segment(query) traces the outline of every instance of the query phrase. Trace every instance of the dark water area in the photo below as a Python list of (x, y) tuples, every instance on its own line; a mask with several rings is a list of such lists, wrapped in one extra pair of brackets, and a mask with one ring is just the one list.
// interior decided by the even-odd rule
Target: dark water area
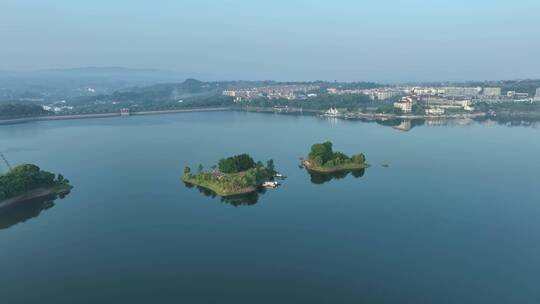
[[(0, 303), (501, 303), (540, 303), (540, 254), (540, 130), (533, 125), (512, 127), (495, 123), (467, 121), (377, 124), (355, 121), (322, 119), (318, 117), (234, 112), (214, 112), (43, 122), (0, 126), (0, 149), (12, 164), (35, 163), (45, 170), (64, 174), (75, 188), (63, 199), (34, 202), (15, 212), (0, 214)], [(267, 190), (244, 199), (223, 199), (196, 187), (188, 187), (179, 179), (186, 164), (193, 168), (201, 162), (207, 169), (222, 157), (247, 152), (257, 160), (274, 159), (277, 169), (288, 177), (279, 188)], [(307, 155), (311, 144), (331, 139), (335, 149), (350, 154), (364, 152), (371, 167), (344, 175), (314, 175), (298, 166), (299, 158)]]

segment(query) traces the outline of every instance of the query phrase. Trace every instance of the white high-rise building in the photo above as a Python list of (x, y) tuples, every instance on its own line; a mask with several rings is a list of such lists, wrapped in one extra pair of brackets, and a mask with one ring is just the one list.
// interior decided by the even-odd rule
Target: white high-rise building
[(536, 101), (540, 101), (540, 88), (537, 88), (534, 100)]

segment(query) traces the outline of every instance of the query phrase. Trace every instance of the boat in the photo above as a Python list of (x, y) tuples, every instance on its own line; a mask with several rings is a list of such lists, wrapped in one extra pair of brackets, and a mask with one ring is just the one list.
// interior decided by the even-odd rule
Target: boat
[(263, 182), (262, 186), (266, 188), (275, 188), (279, 186), (279, 183), (276, 181), (267, 181)]
[(280, 173), (276, 173), (274, 176), (274, 178), (281, 179), (286, 179), (286, 176)]
[(340, 115), (339, 111), (335, 108), (331, 108), (329, 109), (325, 112), (323, 116), (332, 117), (338, 117)]

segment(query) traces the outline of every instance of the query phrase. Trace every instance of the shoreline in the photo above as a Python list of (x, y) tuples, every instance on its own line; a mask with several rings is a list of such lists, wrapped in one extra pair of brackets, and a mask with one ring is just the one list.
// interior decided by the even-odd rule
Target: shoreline
[(223, 192), (209, 184), (208, 183), (204, 184), (198, 183), (188, 179), (182, 177), (183, 182), (209, 190), (213, 192), (217, 195), (223, 198), (225, 198), (243, 195), (255, 192), (257, 191), (257, 187), (253, 186), (252, 186), (245, 188), (240, 189), (234, 192)]
[(347, 171), (361, 170), (369, 167), (369, 165), (365, 163), (361, 164), (354, 163), (350, 163), (338, 166), (335, 166), (330, 168), (326, 168), (317, 166), (313, 166), (309, 160), (304, 160), (302, 163), (305, 168), (309, 171), (311, 171), (319, 173), (331, 173)]
[(442, 120), (465, 119), (491, 118), (494, 119), (529, 119), (534, 120), (540, 118), (540, 113), (516, 112), (501, 112), (494, 115), (483, 112), (440, 115), (402, 115), (378, 113), (355, 112), (355, 111), (341, 113), (337, 115), (325, 115), (323, 110), (319, 110), (296, 108), (290, 108), (286, 109), (282, 108), (277, 109), (273, 108), (255, 107), (212, 107), (208, 108), (199, 108), (168, 110), (156, 110), (132, 112), (128, 115), (123, 115), (119, 112), (99, 113), (64, 115), (39, 116), (16, 118), (0, 119), (0, 126), (5, 125), (18, 124), (41, 121), (66, 120), (120, 117), (168, 114), (198, 112), (238, 111), (243, 112), (268, 113), (280, 114), (316, 116), (328, 118), (336, 118), (349, 120), (362, 119), (370, 121), (383, 121), (395, 119), (410, 120), (433, 119)]
[(42, 187), (37, 188), (18, 195), (4, 200), (0, 202), (0, 211), (18, 204), (23, 203), (27, 201), (35, 199), (48, 197), (52, 197), (57, 195), (66, 194), (71, 190), (72, 186), (58, 188), (60, 187), (56, 185), (48, 188)]
[(354, 112), (348, 112), (344, 114), (337, 116), (324, 116), (327, 117), (332, 117), (348, 119), (364, 119), (379, 120), (400, 119), (407, 120), (430, 119), (456, 119), (475, 118), (486, 117), (488, 114), (483, 112), (479, 113), (465, 113), (459, 114), (437, 115), (402, 115), (390, 114), (376, 113)]
[[(0, 125), (5, 125), (25, 123), (39, 121), (62, 120), (89, 119), (94, 118), (99, 118), (118, 117), (125, 116), (118, 112), (112, 112), (110, 113), (94, 113), (84, 114), (64, 115), (42, 116), (26, 117), (20, 118), (0, 119)], [(135, 112), (130, 113), (130, 115), (124, 115), (127, 117), (131, 116), (146, 115), (172, 114), (175, 113), (202, 112), (225, 111), (229, 111), (233, 108), (225, 107), (217, 107), (215, 108), (196, 108), (188, 109), (166, 110), (145, 111)]]
[(395, 114), (375, 113), (355, 111), (342, 112), (342, 113), (335, 115), (326, 115), (324, 110), (305, 109), (292, 107), (286, 108), (276, 108), (254, 107), (244, 107), (236, 109), (241, 111), (248, 112), (267, 113), (284, 114), (315, 115), (330, 118), (353, 119), (385, 120), (394, 119), (414, 120), (423, 119), (452, 119), (475, 118), (485, 117), (489, 115), (485, 112), (473, 113), (446, 114), (444, 115), (401, 115)]

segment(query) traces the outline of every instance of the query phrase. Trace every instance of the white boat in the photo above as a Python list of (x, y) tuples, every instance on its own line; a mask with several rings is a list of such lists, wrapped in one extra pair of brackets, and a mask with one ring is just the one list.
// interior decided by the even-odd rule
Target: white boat
[(279, 184), (278, 182), (274, 181), (267, 181), (263, 182), (262, 186), (266, 188), (276, 188)]
[(285, 176), (284, 175), (280, 173), (277, 173), (273, 176), (276, 178), (280, 179), (284, 179), (287, 177)]
[(324, 116), (332, 117), (336, 117), (339, 116), (340, 113), (339, 112), (336, 108), (331, 108), (327, 110), (324, 114)]

